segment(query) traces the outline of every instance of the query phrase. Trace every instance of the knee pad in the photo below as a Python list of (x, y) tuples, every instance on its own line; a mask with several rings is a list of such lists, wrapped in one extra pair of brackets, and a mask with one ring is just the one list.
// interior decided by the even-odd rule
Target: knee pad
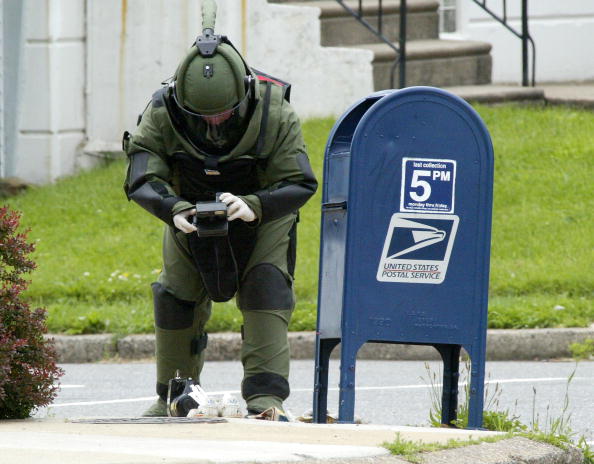
[(169, 330), (173, 330), (186, 329), (192, 327), (194, 319), (194, 308), (196, 303), (192, 301), (183, 300), (176, 297), (169, 291), (159, 283), (156, 282), (151, 285), (153, 291), (154, 303), (154, 311), (155, 325), (159, 328)]
[(294, 307), (294, 300), (292, 288), (290, 282), (278, 267), (269, 263), (264, 263), (255, 266), (248, 272), (242, 284), (238, 294), (238, 305), (241, 310), (292, 310)]
[(290, 389), (288, 381), (280, 375), (272, 373), (259, 373), (244, 379), (241, 386), (242, 396), (246, 401), (256, 396), (274, 396), (279, 398), (284, 401), (290, 395)]

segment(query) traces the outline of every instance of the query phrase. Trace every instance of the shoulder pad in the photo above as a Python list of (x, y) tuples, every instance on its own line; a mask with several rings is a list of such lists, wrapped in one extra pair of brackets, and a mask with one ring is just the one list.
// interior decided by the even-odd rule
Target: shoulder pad
[(164, 98), (168, 87), (164, 86), (159, 89), (155, 92), (153, 93), (151, 103), (152, 101), (152, 106), (153, 108), (157, 108), (163, 106), (164, 106), (165, 103)]
[(167, 87), (163, 87), (152, 94), (151, 100), (147, 104), (142, 112), (138, 116), (136, 125), (139, 126), (142, 120), (144, 114), (150, 105), (152, 105), (152, 108), (157, 108), (165, 104), (164, 98)]
[(283, 91), (283, 96), (286, 101), (290, 103), (291, 84), (287, 82), (255, 69), (251, 68), (254, 73), (255, 73), (257, 77), (260, 82), (270, 82), (273, 84), (281, 87)]

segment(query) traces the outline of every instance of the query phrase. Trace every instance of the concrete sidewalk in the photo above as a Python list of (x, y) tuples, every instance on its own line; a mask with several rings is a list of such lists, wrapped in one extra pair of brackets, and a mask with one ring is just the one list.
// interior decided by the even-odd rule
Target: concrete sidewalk
[[(390, 455), (382, 443), (394, 441), (398, 432), (401, 439), (431, 443), (445, 443), (451, 439), (465, 440), (500, 435), (493, 432), (446, 429), (339, 424), (333, 425), (267, 422), (242, 419), (227, 419), (221, 423), (116, 424), (99, 424), (44, 420), (0, 421), (0, 463), (90, 464), (166, 463), (271, 462), (318, 461), (360, 463), (406, 463), (401, 459)], [(525, 463), (540, 464), (556, 463), (577, 464), (582, 460), (578, 450), (564, 451), (547, 444), (537, 443), (521, 438), (514, 438), (492, 443), (488, 443), (424, 454), (424, 463), (431, 464)]]

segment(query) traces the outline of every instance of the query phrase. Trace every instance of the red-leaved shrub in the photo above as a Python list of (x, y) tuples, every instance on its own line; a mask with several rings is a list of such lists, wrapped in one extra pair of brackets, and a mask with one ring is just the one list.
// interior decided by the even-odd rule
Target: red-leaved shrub
[(0, 401), (0, 419), (27, 418), (35, 408), (50, 404), (56, 395), (57, 386), (56, 382), (64, 372), (56, 366), (56, 355), (52, 344), (42, 336), (46, 332), (45, 319), (46, 311), (40, 308), (32, 310), (20, 295), (26, 288), (29, 283), (21, 276), (35, 269), (35, 263), (27, 257), (34, 249), (34, 245), (26, 241), (26, 233), (18, 233), (20, 214), (1, 206), (0, 211)]

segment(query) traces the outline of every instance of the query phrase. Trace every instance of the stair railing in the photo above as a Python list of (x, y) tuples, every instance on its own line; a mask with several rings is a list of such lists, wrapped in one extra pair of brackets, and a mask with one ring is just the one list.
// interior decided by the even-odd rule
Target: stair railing
[[(519, 31), (510, 25), (508, 18), (507, 0), (502, 0), (502, 15), (499, 15), (487, 6), (487, 0), (471, 0), (516, 36), (521, 39), (522, 45), (522, 86), (535, 86), (535, 43), (528, 30), (528, 0), (522, 0), (521, 11), (521, 30)], [(529, 61), (528, 57), (529, 53), (529, 43), (531, 46), (532, 63), (531, 82), (529, 85)]]
[[(406, 0), (400, 0), (399, 21), (399, 37), (398, 46), (394, 45), (383, 33), (383, 9), (382, 0), (378, 0), (378, 22), (376, 27), (363, 17), (363, 0), (358, 0), (358, 7), (355, 11), (342, 0), (336, 0), (339, 5), (365, 27), (395, 52), (396, 59), (391, 69), (390, 77), (391, 87), (394, 88), (396, 68), (399, 64), (399, 88), (404, 88), (406, 84), (406, 33), (407, 13)], [(502, 15), (498, 14), (487, 5), (487, 0), (471, 0), (498, 22), (520, 39), (522, 43), (522, 86), (535, 86), (536, 57), (534, 40), (529, 32), (528, 21), (528, 0), (521, 0), (521, 27), (520, 31), (511, 26), (508, 16), (507, 0), (502, 0)], [(531, 49), (531, 62), (532, 66), (530, 84), (529, 80), (529, 45)]]
[(336, 0), (345, 10), (379, 39), (390, 47), (396, 53), (396, 58), (392, 66), (390, 76), (391, 87), (394, 88), (396, 67), (399, 65), (399, 88), (404, 88), (406, 85), (406, 37), (407, 7), (406, 9), (407, 0), (400, 0), (399, 21), (399, 37), (398, 46), (395, 46), (383, 33), (383, 9), (382, 0), (378, 0), (378, 21), (377, 26), (373, 25), (363, 17), (363, 9), (362, 0), (358, 0), (358, 8), (355, 10), (345, 4), (344, 0)]

